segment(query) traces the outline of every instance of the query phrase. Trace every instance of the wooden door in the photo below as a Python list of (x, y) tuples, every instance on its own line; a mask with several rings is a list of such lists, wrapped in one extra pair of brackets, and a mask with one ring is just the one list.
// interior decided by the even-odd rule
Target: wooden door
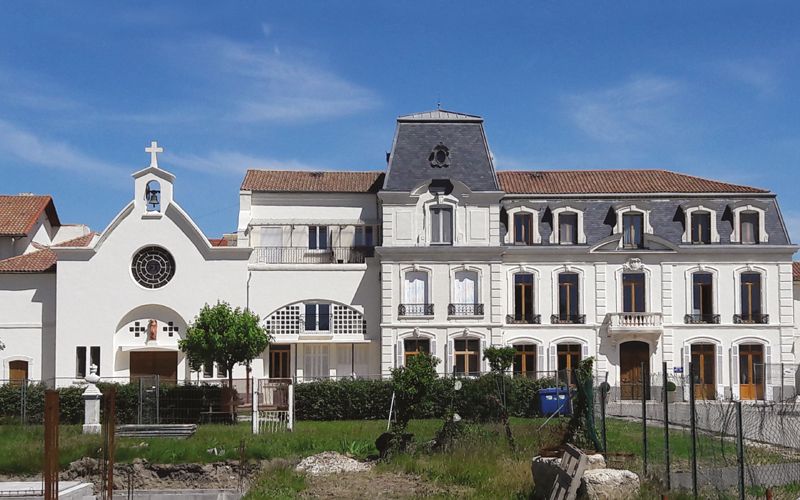
[(715, 345), (711, 344), (693, 344), (691, 347), (691, 355), (693, 366), (692, 380), (695, 386), (695, 399), (716, 399), (716, 364)]
[[(631, 341), (620, 344), (620, 360), (621, 374), (620, 381), (621, 399), (632, 400), (640, 400), (642, 397), (642, 378), (644, 374), (646, 395), (649, 399), (649, 380), (650, 348), (647, 343), (638, 341)], [(644, 372), (641, 370), (644, 364)]]
[(287, 345), (275, 345), (270, 347), (270, 353), (269, 376), (270, 379), (287, 379), (291, 377), (290, 372), (290, 347)]
[(158, 375), (161, 382), (177, 382), (177, 352), (155, 351), (150, 351), (146, 352), (130, 352), (130, 376), (131, 380)]
[(764, 379), (763, 346), (759, 344), (739, 345), (739, 371), (740, 399), (745, 400), (764, 400)]
[(12, 384), (21, 384), (28, 380), (28, 362), (21, 360), (9, 361), (9, 379)]

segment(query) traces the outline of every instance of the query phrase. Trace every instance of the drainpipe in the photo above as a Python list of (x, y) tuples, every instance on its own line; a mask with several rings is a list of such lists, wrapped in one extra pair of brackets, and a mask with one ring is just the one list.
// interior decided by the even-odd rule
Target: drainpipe
[(249, 306), (250, 292), (250, 282), (252, 275), (252, 271), (248, 271), (248, 277), (246, 283), (246, 310), (250, 310)]

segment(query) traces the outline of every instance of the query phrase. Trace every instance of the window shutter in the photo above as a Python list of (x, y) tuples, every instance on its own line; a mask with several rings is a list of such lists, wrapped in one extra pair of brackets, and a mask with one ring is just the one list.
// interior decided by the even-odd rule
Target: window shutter
[(447, 362), (446, 369), (446, 373), (454, 373), (454, 353), (453, 355), (454, 348), (454, 344), (452, 340), (448, 340), (446, 346), (446, 358)]
[(552, 345), (549, 347), (550, 351), (549, 370), (553, 372), (556, 372), (558, 368), (556, 360), (556, 345)]
[(404, 351), (404, 347), (403, 340), (401, 339), (397, 341), (396, 352), (396, 368), (399, 368), (403, 366)]
[(589, 347), (588, 343), (584, 343), (582, 346), (582, 359), (585, 359), (589, 357)]
[(437, 346), (436, 339), (434, 338), (432, 339), (431, 339), (429, 344), (430, 348), (430, 352), (431, 356), (439, 357), (437, 351)]
[[(765, 373), (765, 379), (767, 384), (772, 384), (771, 361), (771, 346), (766, 344), (766, 360), (764, 369)], [(765, 396), (765, 399), (770, 399), (769, 396)]]
[(716, 383), (717, 387), (717, 399), (724, 399), (723, 369), (723, 349), (721, 344), (716, 345), (716, 375), (717, 379)]
[[(546, 371), (545, 352), (545, 348), (541, 345), (536, 345), (537, 355), (537, 362), (536, 371), (539, 372)], [(536, 378), (538, 378), (540, 374), (536, 373)]]
[(690, 370), (691, 362), (691, 350), (690, 345), (685, 343), (683, 347), (683, 359), (684, 357), (683, 366), (683, 370), (684, 380), (687, 386), (692, 383), (692, 375)]
[(481, 343), (481, 352), (479, 353), (479, 357), (482, 368), (482, 371), (487, 372), (490, 370), (489, 367), (488, 360), (482, 358), (488, 346), (488, 344), (486, 340), (482, 340)]
[(731, 348), (731, 384), (733, 395), (735, 399), (740, 399), (739, 376), (738, 372), (739, 370), (739, 349), (738, 345), (733, 345)]

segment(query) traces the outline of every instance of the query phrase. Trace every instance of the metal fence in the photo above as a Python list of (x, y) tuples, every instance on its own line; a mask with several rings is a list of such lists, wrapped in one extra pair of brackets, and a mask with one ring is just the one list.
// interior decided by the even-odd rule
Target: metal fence
[(701, 384), (694, 367), (690, 365), (687, 375), (668, 373), (665, 365), (662, 373), (649, 374), (644, 369), (638, 389), (629, 388), (640, 400), (609, 400), (609, 387), (598, 383), (596, 412), (607, 458), (611, 465), (632, 469), (650, 481), (652, 487), (662, 493), (685, 491), (696, 497), (729, 498), (763, 497), (769, 489), (775, 498), (796, 498), (800, 485), (800, 407), (793, 395), (783, 400), (767, 401), (759, 400), (749, 401), (716, 399), (717, 392)]

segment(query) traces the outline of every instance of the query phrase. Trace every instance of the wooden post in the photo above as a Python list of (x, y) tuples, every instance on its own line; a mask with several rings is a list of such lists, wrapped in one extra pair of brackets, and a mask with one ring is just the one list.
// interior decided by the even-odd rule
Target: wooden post
[(289, 431), (293, 431), (294, 425), (294, 390), (293, 385), (290, 380), (290, 382), (288, 385), (288, 421), (287, 425)]
[(115, 439), (115, 428), (116, 424), (115, 411), (116, 387), (112, 386), (108, 388), (107, 392), (104, 396), (104, 432), (106, 444), (106, 457), (105, 498), (108, 500), (113, 500), (114, 480)]
[(59, 455), (58, 445), (59, 425), (59, 395), (57, 391), (53, 390), (46, 390), (45, 396), (44, 434), (45, 444), (44, 468), (43, 472), (44, 480), (44, 500), (56, 500), (58, 497), (58, 477)]

